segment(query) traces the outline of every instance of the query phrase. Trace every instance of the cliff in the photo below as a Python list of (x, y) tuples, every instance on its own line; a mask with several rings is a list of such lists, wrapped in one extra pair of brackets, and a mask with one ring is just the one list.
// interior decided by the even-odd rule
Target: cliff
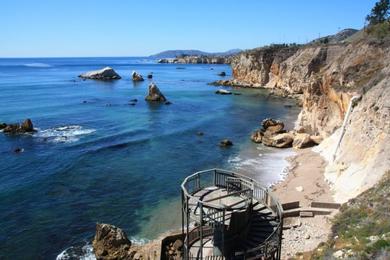
[[(327, 138), (318, 150), (328, 159), (329, 163), (325, 173), (327, 180), (332, 183), (336, 200), (343, 202), (372, 186), (377, 182), (386, 170), (390, 168), (390, 146), (385, 143), (389, 141), (390, 127), (389, 123), (390, 93), (389, 83), (390, 75), (390, 41), (376, 39), (367, 35), (363, 32), (359, 32), (361, 37), (356, 37), (352, 40), (345, 39), (340, 42), (327, 44), (315, 42), (307, 45), (274, 45), (241, 53), (233, 58), (231, 63), (234, 78), (229, 84), (236, 85), (247, 85), (266, 88), (284, 96), (294, 95), (299, 97), (302, 101), (302, 109), (296, 123), (296, 129), (312, 134)], [(360, 102), (353, 108), (349, 118), (345, 125), (344, 133), (339, 129), (342, 125), (352, 97), (358, 95), (362, 97)], [(342, 135), (337, 154), (333, 156), (340, 139)]]

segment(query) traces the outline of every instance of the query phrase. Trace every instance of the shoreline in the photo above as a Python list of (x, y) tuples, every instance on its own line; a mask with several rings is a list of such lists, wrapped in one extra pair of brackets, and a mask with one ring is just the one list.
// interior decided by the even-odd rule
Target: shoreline
[[(272, 191), (282, 204), (295, 201), (299, 201), (301, 207), (309, 207), (312, 201), (323, 202), (334, 202), (329, 184), (325, 180), (324, 172), (327, 163), (321, 155), (313, 151), (311, 147), (300, 150), (296, 150), (296, 155), (287, 158), (290, 166), (284, 179), (271, 187)], [(330, 220), (337, 211), (333, 211), (331, 215), (316, 215), (312, 217), (289, 217), (284, 219), (290, 219), (297, 224), (295, 226), (283, 231), (282, 254), (282, 259), (287, 259), (294, 256), (298, 253), (310, 251), (314, 249), (322, 242), (326, 242), (331, 232), (331, 224)]]

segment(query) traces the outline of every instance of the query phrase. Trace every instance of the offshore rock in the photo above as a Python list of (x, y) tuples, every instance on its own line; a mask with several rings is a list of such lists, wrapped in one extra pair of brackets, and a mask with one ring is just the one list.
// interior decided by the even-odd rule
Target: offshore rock
[(159, 102), (165, 102), (166, 100), (165, 96), (161, 93), (160, 89), (158, 88), (156, 84), (152, 83), (149, 86), (148, 94), (145, 98), (146, 101)]
[(226, 76), (226, 73), (223, 71), (219, 73), (218, 76), (222, 76), (222, 77)]
[(133, 71), (132, 74), (132, 80), (135, 81), (144, 81), (144, 80), (141, 74), (140, 74), (135, 71)]
[(105, 80), (114, 80), (121, 79), (121, 77), (110, 67), (106, 67), (100, 70), (90, 71), (79, 75), (80, 78), (86, 79)]
[(17, 123), (15, 124), (1, 124), (0, 130), (1, 129), (2, 129), (4, 133), (15, 134), (31, 133), (35, 131), (33, 127), (33, 124), (31, 120), (30, 119), (26, 119), (22, 124)]
[(228, 139), (225, 139), (221, 141), (220, 144), (221, 147), (229, 147), (233, 145), (232, 141)]
[(219, 89), (214, 93), (222, 95), (230, 95), (233, 93), (229, 91), (224, 89)]

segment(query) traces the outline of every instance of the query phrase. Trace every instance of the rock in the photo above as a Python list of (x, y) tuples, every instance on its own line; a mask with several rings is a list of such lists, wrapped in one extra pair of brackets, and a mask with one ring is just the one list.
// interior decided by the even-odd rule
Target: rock
[(293, 135), (290, 133), (273, 134), (269, 132), (266, 131), (263, 135), (262, 139), (262, 143), (267, 146), (279, 148), (284, 148), (291, 147), (292, 141), (293, 143)]
[(221, 147), (229, 147), (233, 145), (232, 141), (229, 140), (229, 139), (225, 139), (221, 141), (220, 144)]
[(298, 192), (303, 192), (304, 188), (301, 186), (299, 186), (295, 188)]
[(167, 101), (166, 100), (165, 105), (171, 105), (173, 103), (169, 101)]
[(253, 132), (251, 136), (251, 140), (256, 143), (260, 143), (262, 142), (263, 132), (259, 130), (258, 130), (254, 132)]
[(32, 119), (27, 119), (22, 123), (21, 128), (21, 130), (25, 132), (32, 132), (34, 131), (33, 124), (31, 120)]
[(148, 94), (145, 98), (146, 101), (161, 102), (165, 102), (166, 100), (165, 96), (163, 95), (159, 89), (156, 84), (152, 83), (149, 85), (149, 89)]
[(173, 248), (176, 250), (182, 249), (181, 248), (183, 245), (183, 241), (179, 239), (178, 239), (173, 243)]
[(152, 79), (153, 78), (153, 74), (151, 73), (150, 72), (147, 76), (148, 79)]
[(339, 250), (335, 252), (334, 251), (333, 256), (335, 258), (343, 258), (343, 257), (344, 254), (342, 250)]
[(305, 239), (310, 239), (311, 236), (308, 234), (306, 234)]
[(310, 135), (305, 133), (297, 133), (294, 138), (293, 144), (293, 148), (298, 149), (300, 149), (313, 146), (314, 144), (314, 143), (310, 137)]
[(32, 121), (30, 119), (26, 119), (22, 124), (17, 123), (15, 124), (5, 124), (1, 125), (6, 127), (3, 128), (3, 132), (6, 133), (13, 134), (17, 134), (30, 133), (35, 132)]
[(264, 131), (269, 133), (271, 134), (275, 134), (282, 133), (284, 128), (284, 124), (282, 121), (269, 118), (265, 118), (261, 123), (262, 126)]
[(223, 71), (219, 73), (218, 76), (222, 76), (222, 77), (226, 76), (226, 73)]
[(200, 131), (196, 133), (198, 134), (197, 135), (199, 136), (203, 136), (204, 134), (204, 133)]
[(132, 99), (128, 102), (138, 102), (138, 99)]
[(137, 82), (140, 81), (144, 81), (143, 77), (135, 71), (133, 71), (132, 74), (132, 80)]
[(97, 259), (131, 259), (130, 251), (129, 250), (131, 246), (131, 242), (128, 238), (124, 231), (119, 228), (112, 225), (106, 224), (102, 224), (98, 223), (96, 226), (96, 233), (92, 244), (93, 246), (94, 252)]
[(2, 123), (0, 123), (0, 130), (4, 129), (7, 125), (8, 124)]
[(233, 93), (229, 91), (224, 89), (219, 89), (214, 93), (222, 95), (230, 95)]
[(90, 71), (79, 75), (80, 78), (86, 79), (105, 80), (114, 80), (121, 79), (121, 77), (110, 67), (106, 67), (100, 70)]
[(318, 145), (319, 144), (323, 141), (323, 137), (318, 135), (313, 135), (311, 136), (310, 137), (310, 138), (313, 143)]
[(22, 148), (18, 148), (20, 147), (14, 149), (14, 153), (20, 153), (24, 152), (24, 149)]

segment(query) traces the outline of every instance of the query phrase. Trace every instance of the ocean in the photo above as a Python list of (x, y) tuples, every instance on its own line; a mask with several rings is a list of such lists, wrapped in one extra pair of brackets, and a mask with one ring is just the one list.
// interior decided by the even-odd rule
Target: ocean
[[(159, 64), (149, 58), (29, 58), (25, 59), (0, 59), (0, 122), (15, 123), (31, 117), (37, 133), (12, 136), (0, 132), (0, 259), (63, 259), (72, 254), (86, 257), (91, 255), (90, 243), (94, 235), (96, 222), (110, 223), (123, 228), (134, 241), (145, 241), (157, 237), (161, 232), (180, 227), (180, 184), (186, 176), (196, 171), (216, 167), (238, 171), (269, 185), (281, 179), (287, 163), (283, 159), (293, 151), (268, 148), (250, 141), (251, 132), (260, 127), (261, 120), (267, 117), (278, 118), (286, 122), (287, 127), (291, 129), (299, 111), (294, 101), (271, 96), (263, 89), (230, 89), (242, 95), (215, 95), (216, 87), (206, 84), (221, 78), (217, 74), (222, 71), (227, 72), (227, 78), (231, 76), (230, 65), (189, 64)], [(106, 82), (91, 80), (81, 80), (77, 76), (84, 72), (101, 68), (109, 65), (121, 76), (121, 80)], [(172, 105), (151, 104), (144, 101), (150, 81), (154, 81)], [(145, 76), (146, 81), (134, 83), (131, 79), (133, 69)], [(231, 148), (222, 148), (217, 144), (226, 137), (235, 143)], [(153, 80), (146, 79), (148, 72), (153, 72)], [(23, 148), (23, 153), (14, 153), (15, 148)], [(138, 100), (134, 106), (129, 104), (133, 98)]]

